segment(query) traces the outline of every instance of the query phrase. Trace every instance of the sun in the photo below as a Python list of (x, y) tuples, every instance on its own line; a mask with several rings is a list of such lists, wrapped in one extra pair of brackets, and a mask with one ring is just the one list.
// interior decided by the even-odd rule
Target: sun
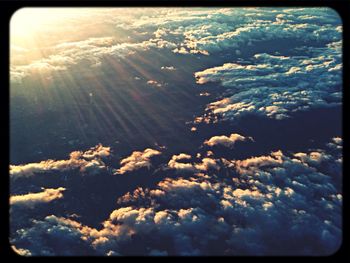
[(50, 12), (45, 8), (22, 8), (15, 12), (11, 18), (10, 27), (11, 31), (11, 35), (15, 37), (21, 37), (21, 38), (29, 36), (40, 29), (40, 27), (45, 26), (49, 21), (54, 19)]
[(12, 15), (10, 23), (10, 29), (11, 37), (23, 39), (33, 37), (33, 34), (49, 30), (56, 27), (62, 23), (66, 23), (69, 19), (73, 19), (86, 11), (73, 8), (40, 8), (22, 8), (18, 10)]

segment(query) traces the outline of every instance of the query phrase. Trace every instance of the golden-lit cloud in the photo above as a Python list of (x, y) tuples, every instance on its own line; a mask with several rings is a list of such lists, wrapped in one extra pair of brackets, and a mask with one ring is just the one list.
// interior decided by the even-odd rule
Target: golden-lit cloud
[(176, 169), (192, 171), (196, 169), (195, 168), (193, 164), (191, 163), (177, 162), (180, 160), (187, 160), (192, 158), (192, 156), (184, 153), (181, 153), (177, 155), (173, 155), (171, 159), (170, 159), (168, 163), (168, 167), (173, 168), (171, 169)]
[[(285, 156), (280, 150), (270, 154), (218, 164), (224, 165), (227, 173), (216, 177), (216, 171), (205, 176), (194, 176), (172, 178), (166, 177), (151, 188), (141, 187), (127, 193), (117, 199), (116, 206), (102, 222), (102, 227), (96, 228), (69, 218), (51, 215), (39, 220), (34, 220), (33, 224), (20, 230), (12, 240), (15, 244), (29, 244), (24, 248), (19, 245), (24, 253), (35, 255), (81, 254), (92, 255), (128, 255), (130, 246), (137, 246), (136, 238), (147, 238), (148, 247), (134, 253), (140, 255), (166, 254), (187, 255), (205, 255), (212, 246), (212, 239), (221, 247), (227, 246), (235, 250), (238, 255), (255, 254), (257, 244), (267, 253), (275, 251), (277, 244), (283, 242), (297, 247), (297, 251), (308, 249), (307, 255), (325, 255), (337, 248), (341, 241), (341, 218), (342, 194), (332, 185), (332, 177), (324, 175), (316, 163), (307, 166), (293, 155)], [(56, 250), (46, 242), (47, 235), (79, 245), (80, 250), (74, 250), (74, 246), (69, 246), (64, 252)], [(322, 159), (321, 164), (333, 166), (338, 156), (330, 146), (334, 155), (325, 150), (331, 159)], [(321, 250), (305, 239), (316, 239), (323, 235), (318, 244), (327, 250)], [(174, 157), (177, 161), (192, 159), (189, 154), (180, 154)], [(275, 231), (272, 243), (259, 241), (270, 238)], [(305, 156), (312, 155), (310, 150)], [(293, 226), (286, 228), (286, 224)], [(231, 250), (226, 253), (232, 255)], [(170, 245), (163, 246), (165, 242)], [(315, 195), (319, 196), (315, 201)], [(203, 163), (207, 163), (203, 158)], [(339, 175), (339, 171), (334, 172)]]
[(253, 174), (257, 168), (265, 166), (277, 166), (282, 164), (283, 162), (284, 155), (283, 155), (282, 151), (276, 151), (274, 152), (273, 152), (269, 155), (256, 157), (252, 157), (244, 160), (237, 160), (233, 161), (233, 163), (235, 167), (237, 172), (241, 174)]
[(11, 247), (15, 253), (16, 253), (21, 256), (31, 256), (31, 252), (27, 249), (17, 248), (16, 246), (12, 245)]
[(177, 155), (173, 155), (169, 162), (168, 161), (168, 166), (169, 168), (181, 171), (187, 171), (191, 172), (200, 171), (206, 171), (211, 168), (218, 169), (219, 169), (219, 167), (216, 160), (208, 157), (202, 159), (201, 162), (197, 163), (184, 162), (184, 160), (188, 160), (192, 158), (192, 156), (188, 154), (182, 153), (181, 153)]
[(160, 151), (149, 148), (148, 148), (143, 151), (135, 151), (128, 157), (120, 161), (120, 164), (123, 166), (115, 172), (118, 174), (124, 174), (124, 173), (133, 171), (147, 166), (148, 170), (151, 166), (151, 157), (155, 156), (156, 155), (160, 155), (161, 153)]
[(228, 147), (233, 147), (234, 144), (238, 141), (254, 140), (250, 137), (245, 137), (241, 135), (236, 133), (232, 133), (229, 137), (224, 135), (220, 136), (214, 136), (204, 142), (204, 144), (209, 145), (207, 146), (222, 145)]
[(34, 193), (30, 193), (22, 195), (16, 195), (10, 196), (10, 205), (23, 205), (31, 207), (39, 203), (47, 203), (57, 199), (59, 199), (63, 197), (63, 193), (62, 192), (66, 190), (65, 188), (61, 187), (60, 187), (56, 189), (46, 189), (45, 188), (43, 192)]
[(85, 152), (79, 151), (75, 151), (70, 154), (70, 158), (66, 160), (48, 160), (42, 161), (38, 163), (31, 163), (20, 165), (10, 165), (9, 167), (10, 177), (14, 179), (21, 177), (28, 177), (32, 176), (37, 173), (53, 172), (56, 171), (60, 172), (70, 170), (78, 169), (84, 173), (90, 173), (94, 174), (97, 170), (106, 168), (101, 158), (109, 157), (110, 153), (110, 147), (105, 147), (100, 144), (96, 146)]
[[(342, 137), (333, 137), (323, 149), (292, 148), (303, 140), (282, 145), (278, 137), (270, 142), (260, 141), (241, 152), (228, 149), (220, 152), (221, 146), (232, 148), (254, 138), (229, 131), (227, 127), (238, 127), (247, 131), (246, 122), (237, 122), (238, 117), (254, 114), (261, 120), (268, 117), (288, 123), (295, 112), (337, 105), (341, 102), (341, 69), (342, 25), (336, 13), (326, 8), (142, 8), (64, 9), (36, 9), (21, 15), (20, 11), (11, 20), (11, 91), (26, 95), (29, 103), (38, 97), (34, 107), (57, 109), (51, 101), (62, 100), (62, 120), (67, 120), (69, 127), (55, 130), (55, 134), (68, 131), (70, 135), (61, 138), (71, 145), (71, 128), (84, 134), (84, 139), (74, 133), (83, 146), (96, 139), (117, 143), (123, 152), (129, 150), (131, 155), (120, 158), (120, 166), (114, 167), (116, 158), (105, 160), (113, 154), (111, 148), (100, 144), (85, 151), (72, 151), (67, 159), (36, 162), (9, 166), (11, 189), (15, 194), (10, 199), (12, 223), (10, 240), (14, 251), (20, 255), (178, 255), (259, 255), (288, 254), (329, 255), (341, 246), (342, 226)], [(42, 188), (41, 192), (32, 193), (40, 184), (54, 186), (63, 176), (75, 176), (57, 188)], [(113, 173), (133, 175), (136, 170), (148, 177), (109, 176)], [(134, 150), (140, 142), (144, 145), (156, 145), (157, 149)], [(192, 100), (179, 103), (180, 93)], [(172, 118), (174, 109), (179, 109), (181, 118)], [(215, 136), (211, 135), (216, 128), (227, 131)], [(195, 117), (193, 128), (184, 121)], [(264, 52), (256, 54), (257, 47), (268, 47)], [(72, 110), (72, 117), (65, 113), (67, 104)], [(76, 115), (79, 119), (76, 124), (69, 119)], [(204, 125), (221, 121), (225, 125)], [(178, 132), (176, 137), (163, 131)], [(307, 145), (320, 144), (316, 140)], [(103, 176), (83, 177), (95, 174)], [(166, 145), (162, 148), (156, 142)], [(50, 176), (58, 173), (61, 177)]]

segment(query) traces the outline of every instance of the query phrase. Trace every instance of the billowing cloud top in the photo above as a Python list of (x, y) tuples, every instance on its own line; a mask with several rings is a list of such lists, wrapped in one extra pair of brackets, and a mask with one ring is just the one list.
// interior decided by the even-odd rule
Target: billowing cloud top
[[(341, 104), (342, 99), (341, 88), (342, 79), (341, 42), (332, 42), (325, 48), (312, 49), (312, 52), (306, 52), (307, 56), (276, 56), (264, 53), (255, 55), (252, 62), (245, 62), (245, 64), (229, 63), (202, 71), (194, 73), (198, 84), (204, 84), (210, 82), (219, 82), (225, 87), (229, 89), (224, 98), (209, 104), (206, 110), (215, 115), (220, 115), (224, 119), (238, 118), (247, 114), (253, 114), (264, 115), (272, 118), (281, 119), (287, 118), (292, 113), (297, 111), (320, 107), (328, 107)], [(232, 93), (232, 96), (226, 96)]]
[[(121, 58), (131, 56), (138, 52), (153, 49), (166, 49), (180, 55), (192, 54), (199, 55), (207, 55), (234, 49), (237, 55), (241, 54), (244, 47), (265, 41), (275, 41), (281, 39), (321, 44), (340, 41), (342, 28), (340, 24), (340, 18), (333, 10), (325, 8), (304, 9), (238, 8), (206, 9), (186, 9), (182, 8), (162, 9), (143, 8), (130, 10), (114, 8), (116, 9), (96, 9), (91, 11), (95, 18), (94, 22), (89, 20), (87, 14), (76, 12), (76, 20), (61, 21), (60, 27), (55, 28), (54, 24), (50, 22), (50, 30), (57, 33), (50, 38), (51, 43), (45, 45), (45, 55), (35, 56), (36, 52), (31, 52), (14, 36), (21, 33), (14, 30), (21, 26), (13, 27), (11, 53), (11, 82), (16, 83), (21, 83), (23, 78), (32, 74), (50, 75), (53, 71), (65, 71), (72, 68), (85, 66), (90, 70), (95, 67), (100, 67), (104, 58), (109, 57)], [(107, 32), (113, 29), (117, 36), (110, 35), (91, 38), (89, 30), (81, 30), (81, 34), (89, 36), (82, 40), (73, 40), (62, 43), (60, 36), (62, 29), (70, 30), (74, 24), (81, 27), (84, 23), (84, 29), (98, 25)], [(26, 53), (38, 59), (32, 59), (28, 64), (28, 59), (23, 59)], [(163, 69), (173, 70), (173, 66), (164, 66)], [(125, 29), (130, 33), (126, 38), (123, 34)], [(26, 41), (27, 45), (32, 41)]]
[[(14, 242), (28, 242), (31, 254), (55, 254), (54, 248), (45, 243), (42, 236), (53, 231), (60, 237), (69, 236), (69, 242), (78, 244), (90, 254), (120, 255), (128, 254), (128, 247), (133, 246), (133, 253), (142, 255), (154, 253), (154, 250), (166, 255), (186, 255), (225, 254), (245, 255), (250, 254), (272, 255), (281, 254), (325, 255), (333, 251), (340, 245), (340, 239), (342, 194), (334, 187), (332, 177), (339, 173), (339, 170), (327, 175), (323, 173), (341, 154), (341, 150), (330, 155), (328, 148), (318, 151), (317, 163), (307, 161), (303, 156), (315, 156), (315, 152), (299, 153), (289, 156), (279, 151), (267, 155), (238, 160), (221, 160), (221, 164), (229, 173), (220, 176), (196, 174), (187, 178), (166, 178), (160, 181), (157, 186), (150, 189), (141, 187), (120, 197), (117, 202), (117, 207), (103, 223), (103, 228), (96, 229), (73, 220), (52, 215), (35, 222), (30, 228), (22, 229), (13, 237)], [(78, 252), (72, 246), (63, 252), (68, 255)], [(137, 241), (138, 238), (147, 238), (147, 248)], [(188, 159), (188, 155), (183, 154), (172, 159)]]
[(149, 148), (148, 148), (143, 151), (143, 152), (139, 151), (135, 151), (128, 157), (120, 161), (120, 164), (123, 166), (115, 172), (118, 174), (123, 174), (127, 172), (133, 171), (144, 167), (150, 168), (151, 164), (150, 159), (151, 157), (156, 155), (160, 155), (161, 153), (160, 151)]
[(218, 169), (217, 160), (210, 158), (207, 157), (202, 159), (200, 163), (193, 163), (185, 162), (183, 161), (188, 160), (192, 158), (192, 156), (184, 153), (181, 153), (177, 155), (173, 155), (169, 162), (168, 161), (168, 166), (169, 168), (179, 170), (180, 172), (184, 172), (186, 171), (191, 172), (202, 171), (206, 171), (211, 168)]
[[(292, 136), (290, 131), (314, 117), (316, 111), (331, 113), (342, 104), (342, 24), (339, 16), (330, 8), (150, 8), (116, 9), (110, 8), (81, 12), (48, 28), (46, 23), (35, 33), (26, 35), (17, 24), (12, 27), (11, 44), (11, 97), (43, 109), (41, 102), (50, 107), (47, 114), (39, 111), (30, 118), (25, 114), (21, 103), (12, 103), (14, 152), (24, 140), (16, 141), (25, 118), (36, 121), (37, 116), (51, 117), (63, 113), (69, 124), (78, 119), (79, 132), (72, 127), (57, 129), (54, 134), (63, 133), (62, 140), (75, 136), (85, 140), (82, 144), (103, 139), (103, 143), (84, 151), (72, 151), (67, 160), (38, 159), (39, 154), (33, 154), (28, 164), (25, 150), (18, 158), (25, 164), (9, 165), (11, 185), (10, 208), (11, 230), (10, 241), (15, 252), (21, 255), (298, 255), (329, 255), (338, 249), (342, 241), (342, 153), (343, 141), (336, 127), (322, 127), (329, 119)], [(27, 143), (33, 152), (44, 145), (40, 140), (40, 147)], [(42, 42), (29, 36), (42, 35)], [(298, 119), (303, 111), (308, 111), (305, 118)], [(34, 30), (29, 19), (27, 30)], [(118, 154), (111, 154), (115, 143)], [(264, 121), (269, 127), (259, 127)], [(46, 145), (41, 155), (50, 148)]]
[(105, 147), (100, 144), (96, 146), (85, 152), (75, 151), (70, 154), (70, 159), (66, 160), (50, 160), (42, 161), (38, 163), (32, 163), (21, 165), (10, 165), (10, 174), (11, 178), (24, 177), (32, 176), (37, 173), (51, 172), (58, 171), (64, 171), (76, 169), (80, 169), (81, 172), (92, 173), (96, 173), (100, 169), (106, 168), (101, 158), (108, 157), (110, 154), (110, 147)]
[(244, 141), (248, 139), (250, 140), (254, 140), (250, 137), (247, 138), (241, 135), (236, 133), (232, 133), (229, 137), (224, 135), (218, 136), (214, 136), (204, 142), (204, 144), (209, 145), (207, 146), (222, 145), (227, 147), (231, 147), (238, 141)]

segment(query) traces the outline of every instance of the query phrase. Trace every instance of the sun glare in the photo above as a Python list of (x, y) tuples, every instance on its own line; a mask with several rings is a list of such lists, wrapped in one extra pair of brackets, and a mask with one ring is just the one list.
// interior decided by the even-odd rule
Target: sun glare
[(56, 29), (61, 30), (63, 26), (68, 22), (75, 19), (79, 17), (88, 15), (90, 10), (85, 9), (63, 8), (21, 8), (14, 13), (11, 19), (10, 24), (11, 36), (12, 40), (23, 40), (27, 39), (32, 38), (38, 33), (51, 31)]
[(45, 8), (23, 8), (14, 13), (11, 19), (11, 34), (16, 37), (21, 37), (28, 36), (36, 31), (40, 30), (40, 27), (45, 26), (60, 18), (52, 14), (52, 11)]

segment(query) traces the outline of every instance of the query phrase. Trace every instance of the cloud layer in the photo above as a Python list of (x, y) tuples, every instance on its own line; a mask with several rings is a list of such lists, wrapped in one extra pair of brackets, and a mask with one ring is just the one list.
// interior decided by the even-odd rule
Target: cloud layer
[[(27, 249), (34, 255), (42, 254), (55, 255), (64, 251), (65, 255), (85, 253), (89, 254), (120, 255), (136, 254), (141, 255), (157, 254), (168, 255), (294, 255), (326, 255), (334, 252), (341, 244), (341, 216), (342, 194), (334, 184), (334, 176), (339, 176), (341, 167), (341, 148), (334, 151), (334, 147), (328, 145), (323, 149), (290, 155), (285, 155), (281, 150), (270, 154), (239, 160), (228, 160), (221, 158), (217, 163), (225, 172), (219, 174), (212, 172), (196, 173), (188, 177), (165, 178), (152, 188), (138, 188), (117, 199), (117, 207), (103, 223), (103, 227), (98, 229), (83, 224), (75, 220), (51, 215), (41, 220), (35, 220), (31, 227), (17, 230), (11, 241), (20, 249)], [(181, 154), (172, 158), (176, 161), (191, 159), (189, 155)], [(49, 245), (46, 241), (48, 237), (57, 237), (55, 248)], [(341, 147), (341, 139), (335, 138), (332, 142)], [(338, 168), (333, 167), (332, 173), (328, 168), (336, 163)], [(28, 244), (23, 248), (19, 244)], [(147, 240), (146, 247), (143, 240)]]
[(210, 82), (218, 82), (225, 87), (227, 87), (227, 90), (220, 100), (210, 103), (207, 107), (208, 115), (218, 115), (226, 120), (235, 119), (248, 114), (264, 115), (271, 118), (280, 119), (288, 118), (294, 112), (308, 110), (312, 108), (323, 107), (329, 107), (341, 104), (342, 98), (342, 73), (341, 50), (341, 42), (332, 42), (325, 48), (312, 49), (312, 52), (306, 52), (307, 56), (277, 56), (264, 53), (255, 55), (252, 61), (239, 64), (237, 63), (227, 63), (221, 66), (210, 68), (200, 72), (196, 72), (195, 75), (198, 84), (204, 84)]
[[(341, 37), (341, 23), (340, 18), (333, 10), (325, 8), (294, 8), (290, 9), (282, 8), (278, 9), (268, 8), (233, 8), (209, 9), (193, 8), (189, 9), (181, 8), (164, 9), (142, 8), (130, 10), (117, 8), (107, 10), (93, 11), (96, 19), (95, 23), (107, 32), (111, 32), (111, 26), (118, 36), (109, 33), (96, 37), (92, 37), (88, 34), (92, 29), (82, 30), (88, 37), (83, 40), (73, 40), (62, 43), (60, 39), (45, 48), (45, 56), (42, 52), (38, 58), (25, 63), (11, 63), (11, 82), (16, 83), (22, 83), (22, 79), (33, 74), (48, 76), (57, 71), (65, 72), (75, 67), (84, 68), (89, 71), (101, 66), (106, 56), (114, 59), (127, 58), (139, 52), (152, 50), (156, 51), (167, 50), (179, 55), (196, 55), (205, 56), (233, 49), (239, 57), (247, 46), (251, 47), (259, 43), (282, 40), (298, 41), (302, 43), (324, 44), (338, 41)], [(23, 54), (28, 53), (28, 49), (14, 44), (11, 48), (11, 60), (15, 62), (18, 60), (23, 61)], [(77, 17), (76, 24), (82, 26), (82, 24), (91, 24), (93, 21), (86, 21), (86, 16)], [(173, 66), (164, 66), (163, 69), (173, 70)], [(122, 33), (125, 29), (128, 33), (127, 37)], [(93, 29), (96, 25), (90, 25)]]
[[(295, 138), (295, 142), (281, 132), (280, 145), (271, 135), (249, 137), (261, 128), (241, 125), (236, 120), (249, 115), (281, 120), (288, 124), (296, 112), (342, 105), (342, 26), (340, 18), (332, 9), (324, 8), (164, 8), (92, 10), (84, 19), (78, 16), (68, 25), (80, 24), (85, 29), (59, 39), (54, 34), (42, 43), (42, 47), (23, 47), (16, 42), (11, 48), (11, 80), (15, 97), (26, 85), (41, 80), (44, 88), (51, 77), (64, 85), (47, 85), (58, 94), (65, 84), (74, 99), (65, 101), (74, 109), (85, 109), (82, 92), (71, 92), (71, 83), (85, 89), (91, 111), (95, 111), (93, 125), (85, 123), (85, 112), (78, 112), (81, 129), (94, 136), (93, 127), (101, 128), (101, 137), (119, 146), (114, 150), (131, 154), (120, 158), (110, 148), (100, 144), (85, 151), (73, 151), (67, 159), (45, 161), (9, 166), (11, 189), (10, 206), (11, 231), (10, 240), (13, 250), (20, 255), (310, 255), (329, 255), (338, 249), (342, 241), (342, 139), (337, 132), (322, 131), (305, 146), (300, 146), (306, 139)], [(114, 118), (120, 121), (123, 132), (115, 138), (107, 138), (115, 126)], [(180, 114), (166, 123), (162, 116), (173, 109), (179, 109)], [(167, 108), (168, 103), (176, 104), (185, 96), (188, 103), (199, 103), (186, 108), (182, 102), (176, 107)], [(234, 133), (236, 125), (243, 134)], [(141, 132), (147, 135), (147, 145), (143, 138)], [(119, 138), (134, 132), (128, 139)], [(195, 125), (187, 126), (193, 117)], [(150, 133), (151, 125), (157, 133)]]

